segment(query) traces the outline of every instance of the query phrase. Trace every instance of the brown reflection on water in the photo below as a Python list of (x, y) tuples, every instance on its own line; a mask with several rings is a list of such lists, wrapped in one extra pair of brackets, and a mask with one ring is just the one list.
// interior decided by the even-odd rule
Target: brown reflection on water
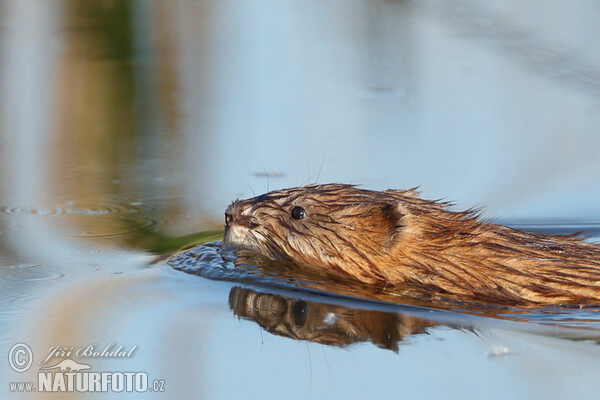
[(122, 169), (135, 160), (135, 150), (138, 133), (135, 118), (135, 72), (133, 62), (131, 1), (101, 3), (72, 0), (66, 3), (62, 22), (64, 49), (57, 72), (56, 101), (55, 105), (50, 155), (52, 164), (50, 189), (54, 196), (63, 196), (85, 201), (107, 203), (118, 192)]
[(344, 306), (321, 303), (278, 295), (258, 292), (240, 287), (233, 287), (229, 296), (229, 304), (232, 311), (238, 317), (254, 321), (270, 333), (296, 340), (304, 340), (327, 345), (344, 346), (360, 342), (370, 342), (381, 348), (398, 351), (398, 344), (413, 335), (426, 334), (428, 329), (438, 325), (434, 322), (398, 313), (355, 309)]
[[(62, 355), (55, 355), (46, 363), (39, 365), (40, 361), (47, 357), (51, 348), (59, 346), (73, 352), (70, 358), (93, 365), (92, 371), (143, 371), (155, 378), (165, 379), (169, 385), (167, 393), (176, 398), (181, 391), (192, 398), (204, 398), (206, 385), (203, 381), (206, 366), (197, 353), (188, 351), (187, 347), (179, 344), (183, 342), (182, 336), (187, 339), (187, 330), (193, 330), (197, 338), (208, 337), (208, 329), (204, 320), (209, 312), (203, 309), (196, 312), (194, 321), (190, 321), (190, 315), (175, 305), (181, 300), (176, 293), (163, 286), (164, 277), (156, 268), (132, 273), (121, 273), (94, 277), (94, 279), (71, 279), (67, 285), (46, 291), (46, 300), (36, 304), (37, 317), (26, 322), (21, 340), (26, 341), (32, 348), (35, 358), (33, 366), (24, 376), (31, 381), (37, 382), (37, 374), (40, 368), (54, 365), (66, 357)], [(128, 350), (137, 345), (131, 357), (79, 357), (74, 355), (77, 350), (91, 346), (100, 351), (111, 343), (115, 343), (114, 350), (120, 346)], [(57, 398), (81, 398), (81, 392), (55, 394)], [(181, 368), (181, 365), (194, 365), (194, 368)], [(169, 309), (167, 313), (160, 312), (165, 307)]]

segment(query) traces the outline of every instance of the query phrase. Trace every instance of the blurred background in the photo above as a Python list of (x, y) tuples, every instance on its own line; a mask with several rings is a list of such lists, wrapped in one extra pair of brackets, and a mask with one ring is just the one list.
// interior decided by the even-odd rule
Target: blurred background
[[(170, 394), (227, 397), (229, 385), (195, 386), (188, 361), (201, 353), (155, 350), (164, 341), (188, 340), (190, 331), (231, 359), (246, 362), (227, 352), (225, 341), (217, 338), (222, 329), (205, 322), (206, 314), (256, 333), (256, 325), (233, 319), (227, 303), (228, 286), (195, 282), (150, 262), (189, 242), (219, 238), (225, 207), (233, 200), (279, 188), (318, 182), (356, 183), (370, 189), (419, 187), (424, 197), (454, 200), (459, 208), (486, 206), (486, 216), (510, 223), (592, 225), (600, 221), (600, 71), (600, 6), (596, 1), (370, 0), (285, 1), (255, 0), (241, 2), (198, 0), (0, 0), (0, 299), (1, 353), (18, 341), (27, 341), (42, 353), (57, 340), (65, 345), (127, 339), (145, 351), (135, 364), (147, 369), (158, 360), (172, 368), (161, 372), (180, 388)], [(527, 393), (529, 398), (591, 390), (584, 373), (550, 390), (539, 380), (508, 387), (484, 380), (471, 393), (503, 396)], [(381, 365), (381, 380), (398, 358), (380, 361), (374, 350), (364, 352), (363, 359)], [(277, 371), (284, 357), (276, 352), (256, 364)], [(371, 393), (368, 389), (339, 377), (338, 386), (351, 393)], [(279, 339), (284, 353), (306, 352), (288, 339)], [(320, 387), (315, 377), (312, 397), (343, 393)], [(1, 382), (16, 379), (4, 364), (0, 364)], [(465, 338), (442, 332), (453, 347)], [(307, 390), (286, 396), (273, 388), (276, 397), (308, 397)], [(450, 379), (440, 393), (459, 387)], [(470, 373), (485, 371), (476, 360)], [(572, 360), (578, 352), (569, 350), (562, 356)], [(145, 315), (155, 306), (164, 311)], [(313, 366), (315, 375), (325, 366)]]

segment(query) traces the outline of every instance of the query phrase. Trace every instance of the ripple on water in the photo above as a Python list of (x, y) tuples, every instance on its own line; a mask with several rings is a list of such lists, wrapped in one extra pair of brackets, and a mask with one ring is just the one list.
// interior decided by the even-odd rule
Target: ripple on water
[(573, 306), (551, 307), (504, 314), (503, 315), (509, 317), (517, 317), (524, 318), (528, 321), (546, 325), (556, 325), (594, 329), (600, 329), (600, 305), (591, 305), (589, 306)]
[(38, 294), (29, 292), (17, 295), (0, 295), (0, 304), (4, 307), (2, 307), (4, 312), (8, 307), (22, 307), (23, 303), (31, 301), (43, 297), (43, 294)]
[(10, 326), (12, 320), (23, 318), (24, 310), (29, 310), (28, 305), (34, 303), (44, 296), (44, 294), (32, 292), (25, 292), (27, 293), (13, 294), (4, 294), (0, 295), (0, 323), (7, 327)]
[[(142, 229), (151, 229), (161, 224), (163, 220), (148, 215), (156, 213), (152, 204), (139, 201), (131, 201), (124, 204), (106, 204), (90, 206), (76, 206), (74, 202), (70, 201), (63, 206), (41, 207), (22, 207), (10, 205), (0, 205), (0, 215), (28, 217), (44, 217), (53, 218), (53, 225), (63, 226), (71, 232), (68, 236), (78, 238), (92, 238), (121, 236)], [(24, 225), (21, 229), (28, 229)]]
[(49, 216), (66, 215), (106, 215), (110, 214), (121, 213), (123, 207), (112, 205), (90, 208), (59, 207), (61, 206), (53, 207), (30, 207), (8, 206), (0, 206), (0, 212), (3, 213), (13, 215)]
[(3, 267), (1, 277), (5, 280), (11, 281), (32, 282), (41, 281), (56, 280), (64, 278), (65, 274), (49, 271), (40, 264), (22, 264), (5, 267)]
[(72, 235), (72, 237), (85, 238), (114, 237), (125, 235), (139, 230), (157, 228), (162, 222), (162, 220), (139, 215), (137, 216), (124, 216), (111, 221), (107, 221), (102, 225), (97, 224), (92, 221), (88, 221), (88, 223), (82, 223), (77, 224), (78, 232)]
[(90, 263), (80, 265), (84, 268), (94, 271), (98, 271), (102, 269), (102, 267), (101, 265), (97, 263), (92, 262)]

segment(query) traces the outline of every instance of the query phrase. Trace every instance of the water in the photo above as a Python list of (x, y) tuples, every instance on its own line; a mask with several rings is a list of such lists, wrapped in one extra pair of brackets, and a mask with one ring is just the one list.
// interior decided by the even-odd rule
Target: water
[[(600, 388), (597, 308), (525, 310), (434, 304), (321, 286), (301, 279), (290, 285), (247, 269), (248, 276), (198, 276), (173, 269), (164, 261), (180, 247), (220, 240), (224, 210), (232, 200), (274, 189), (318, 181), (356, 183), (371, 189), (419, 187), (425, 197), (455, 200), (458, 208), (485, 206), (486, 216), (518, 227), (546, 233), (588, 232), (599, 241), (600, 116), (597, 112), (600, 90), (599, 8), (594, 2), (374, 1), (277, 2), (157, 1), (0, 0), (0, 337), (2, 398), (39, 398), (50, 394), (10, 392), (10, 382), (32, 382), (37, 389), (40, 369), (68, 358), (92, 367), (89, 371), (144, 372), (163, 398), (358, 398), (379, 397), (536, 399), (593, 398)], [(10, 367), (6, 356), (16, 343), (26, 343), (34, 354), (31, 368), (21, 374)], [(91, 347), (99, 352), (121, 349), (130, 356), (77, 356), (76, 351)], [(100, 398), (145, 395), (109, 392), (74, 395)], [(204, 252), (213, 261), (213, 274), (224, 270), (213, 250)], [(62, 351), (41, 364), (58, 345)]]
[[(580, 305), (540, 306), (533, 308), (510, 307), (464, 300), (452, 297), (446, 297), (411, 291), (406, 292), (396, 288), (384, 288), (356, 283), (336, 282), (328, 280), (322, 280), (310, 274), (291, 269), (285, 262), (265, 260), (248, 252), (234, 252), (223, 248), (222, 241), (196, 246), (190, 249), (178, 252), (167, 260), (167, 264), (177, 270), (209, 279), (234, 282), (262, 292), (274, 293), (303, 298), (316, 297), (319, 301), (347, 305), (375, 311), (396, 312), (403, 310), (425, 309), (425, 313), (447, 311), (440, 314), (463, 321), (463, 326), (469, 326), (473, 321), (469, 316), (485, 316), (485, 319), (474, 319), (480, 324), (489, 324), (489, 318), (528, 322), (553, 325), (553, 330), (548, 331), (555, 335), (558, 330), (568, 332), (578, 338), (589, 336), (588, 339), (595, 339), (600, 323), (598, 316), (600, 305)], [(575, 331), (571, 327), (589, 328), (587, 330)], [(528, 329), (532, 324), (524, 324)]]

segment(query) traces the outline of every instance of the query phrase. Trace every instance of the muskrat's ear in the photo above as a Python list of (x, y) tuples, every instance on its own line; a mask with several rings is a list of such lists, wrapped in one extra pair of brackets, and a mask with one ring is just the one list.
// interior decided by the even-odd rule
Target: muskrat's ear
[(409, 218), (409, 211), (404, 203), (400, 200), (388, 205), (386, 213), (389, 223), (387, 230), (387, 234), (384, 238), (384, 245), (390, 247), (396, 245), (402, 236), (406, 233), (407, 225)]
[(420, 195), (419, 188), (418, 186), (405, 190), (389, 189), (384, 191), (384, 192), (397, 195), (404, 196), (415, 197), (419, 197)]
[(378, 233), (389, 238), (397, 232), (397, 230), (403, 226), (402, 220), (404, 213), (402, 212), (403, 208), (399, 202), (378, 202), (374, 203), (369, 203), (368, 208), (363, 213), (363, 217), (361, 223), (362, 227), (374, 233)]
[(390, 214), (389, 218), (393, 224), (392, 228), (394, 232), (396, 232), (405, 226), (405, 218), (408, 213), (406, 206), (400, 201), (396, 201), (390, 205)]

